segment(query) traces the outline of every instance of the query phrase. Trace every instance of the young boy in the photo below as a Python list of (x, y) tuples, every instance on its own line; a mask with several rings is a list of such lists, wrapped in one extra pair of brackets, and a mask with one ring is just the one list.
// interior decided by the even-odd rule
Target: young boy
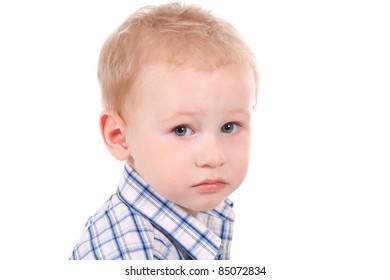
[(243, 40), (231, 25), (196, 6), (175, 3), (152, 7), (145, 7), (132, 14), (107, 40), (102, 49), (99, 61), (98, 74), (102, 92), (103, 111), (100, 117), (100, 129), (107, 148), (115, 158), (125, 162), (124, 172), (117, 191), (87, 223), (80, 239), (73, 251), (71, 259), (197, 259), (202, 260), (229, 259), (234, 219), (232, 203), (227, 197), (237, 189), (244, 180), (248, 167), (250, 143), (250, 118), (255, 105), (258, 79), (254, 56)]

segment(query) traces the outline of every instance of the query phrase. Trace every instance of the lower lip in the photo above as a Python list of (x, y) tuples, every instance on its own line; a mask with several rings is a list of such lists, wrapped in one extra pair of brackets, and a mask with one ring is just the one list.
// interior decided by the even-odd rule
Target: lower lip
[(225, 188), (226, 187), (226, 183), (211, 183), (209, 184), (200, 184), (195, 186), (196, 189), (202, 192), (212, 193), (213, 192), (217, 192)]

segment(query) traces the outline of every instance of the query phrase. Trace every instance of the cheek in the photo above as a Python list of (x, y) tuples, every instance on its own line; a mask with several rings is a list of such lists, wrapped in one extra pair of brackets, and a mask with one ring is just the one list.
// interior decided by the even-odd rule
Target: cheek
[(159, 141), (156, 139), (152, 139), (141, 144), (142, 148), (137, 154), (135, 160), (136, 164), (138, 159), (138, 167), (142, 170), (145, 175), (150, 175), (147, 177), (155, 177), (153, 181), (161, 180), (159, 181), (172, 181), (177, 180), (186, 175), (190, 170), (190, 151), (184, 152), (170, 141)]
[(233, 164), (236, 169), (237, 167), (237, 172), (239, 169), (241, 173), (244, 172), (246, 173), (247, 168), (248, 170), (249, 160), (249, 149), (245, 150), (242, 150), (236, 153), (234, 158), (234, 162)]
[(235, 171), (235, 173), (240, 173), (240, 176), (245, 176), (247, 169), (248, 169), (250, 153), (250, 141), (248, 137), (244, 137), (238, 141), (233, 142), (229, 143), (229, 147), (226, 149), (227, 153), (227, 157), (229, 158), (230, 164)]

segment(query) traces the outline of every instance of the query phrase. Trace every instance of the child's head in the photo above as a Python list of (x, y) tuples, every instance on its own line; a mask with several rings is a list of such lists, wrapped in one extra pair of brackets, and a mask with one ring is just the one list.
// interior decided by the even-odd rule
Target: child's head
[(197, 7), (173, 4), (156, 7), (148, 7), (140, 10), (128, 18), (125, 22), (107, 41), (103, 47), (99, 63), (99, 78), (102, 89), (104, 111), (101, 116), (100, 123), (102, 134), (108, 149), (118, 160), (124, 160), (152, 186), (156, 192), (180, 206), (193, 215), (197, 212), (213, 208), (240, 186), (246, 175), (249, 159), (250, 137), (250, 117), (255, 104), (258, 80), (256, 66), (253, 54), (230, 24)]
[(151, 6), (142, 8), (131, 15), (107, 40), (102, 48), (99, 61), (98, 76), (101, 87), (103, 108), (108, 111), (123, 114), (123, 110), (127, 110), (130, 108), (124, 108), (125, 102), (134, 98), (133, 85), (142, 67), (152, 62), (165, 62), (174, 66), (189, 65), (200, 70), (213, 70), (226, 65), (248, 65), (253, 72), (253, 78), (258, 85), (258, 77), (255, 59), (251, 51), (233, 26), (224, 20), (197, 6), (173, 3), (155, 7)]

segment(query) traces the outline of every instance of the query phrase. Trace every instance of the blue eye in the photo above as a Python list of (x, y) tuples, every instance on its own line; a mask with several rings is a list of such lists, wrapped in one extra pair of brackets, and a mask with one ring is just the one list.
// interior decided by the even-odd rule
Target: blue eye
[(176, 127), (175, 127), (172, 132), (177, 136), (184, 137), (182, 136), (187, 136), (193, 134), (193, 130), (187, 126), (185, 125), (181, 125)]
[(221, 132), (223, 133), (227, 133), (229, 134), (235, 132), (239, 129), (240, 125), (236, 123), (231, 122), (224, 124), (221, 128)]

